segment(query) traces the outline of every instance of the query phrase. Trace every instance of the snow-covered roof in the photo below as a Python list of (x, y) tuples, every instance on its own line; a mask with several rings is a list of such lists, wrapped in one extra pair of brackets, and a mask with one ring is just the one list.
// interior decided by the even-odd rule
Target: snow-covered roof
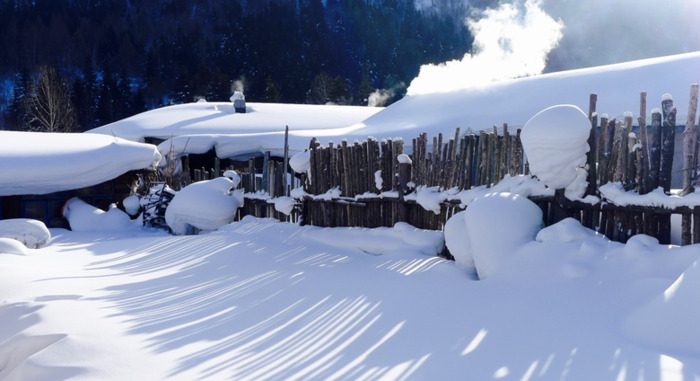
[(222, 134), (263, 134), (273, 132), (284, 132), (286, 125), (293, 131), (306, 130), (332, 130), (358, 123), (383, 109), (379, 107), (285, 104), (247, 102), (246, 113), (236, 113), (231, 102), (198, 102), (165, 107), (149, 111), (100, 127), (86, 132), (112, 135), (135, 141), (143, 141), (145, 137), (164, 139), (183, 135)]
[(112, 136), (93, 134), (67, 133), (49, 133), (0, 131), (0, 196), (27, 194), (45, 194), (95, 185), (112, 179), (129, 171), (153, 167), (162, 157), (154, 145), (133, 142)]
[(520, 128), (533, 116), (543, 109), (560, 104), (573, 104), (588, 113), (590, 93), (598, 93), (597, 112), (620, 118), (627, 112), (639, 115), (639, 94), (643, 91), (647, 92), (647, 115), (655, 107), (659, 107), (664, 93), (672, 94), (678, 109), (677, 119), (678, 125), (685, 124), (689, 100), (690, 84), (700, 82), (700, 52), (691, 53), (554, 73), (498, 82), (449, 92), (420, 94), (408, 96), (386, 108), (248, 103), (247, 113), (235, 114), (232, 103), (194, 103), (167, 107), (147, 112), (89, 131), (140, 141), (146, 136), (173, 140), (162, 143), (159, 147), (161, 153), (166, 154), (172, 150), (177, 154), (202, 153), (214, 148), (220, 157), (242, 157), (266, 151), (278, 156), (283, 152), (284, 126), (290, 126), (289, 147), (292, 153), (307, 149), (311, 137), (316, 137), (322, 142), (374, 138), (413, 138), (425, 131), (432, 137), (440, 133), (453, 134), (456, 127), (477, 131), (506, 123), (513, 128)]
[(377, 137), (396, 135), (411, 138), (424, 131), (435, 136), (438, 132), (453, 133), (455, 127), (477, 131), (505, 123), (514, 128), (522, 127), (530, 118), (543, 109), (558, 104), (573, 104), (588, 113), (590, 93), (597, 93), (597, 111), (620, 119), (627, 110), (638, 116), (640, 111), (639, 100), (640, 92), (647, 91), (647, 117), (654, 107), (660, 107), (663, 94), (670, 93), (678, 110), (677, 122), (680, 126), (686, 122), (691, 84), (700, 82), (700, 52), (691, 53), (554, 73), (492, 83), (479, 87), (467, 88), (451, 92), (423, 94), (407, 96), (352, 128), (355, 134), (373, 135)]

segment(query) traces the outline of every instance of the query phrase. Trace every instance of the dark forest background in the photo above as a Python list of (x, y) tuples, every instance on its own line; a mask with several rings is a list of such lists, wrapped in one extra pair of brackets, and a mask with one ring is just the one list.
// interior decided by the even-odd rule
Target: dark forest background
[[(412, 0), (256, 0), (169, 0), (153, 1), (119, 0), (0, 0), (0, 129), (42, 129), (35, 114), (46, 96), (63, 96), (61, 110), (68, 114), (57, 130), (82, 131), (164, 105), (189, 102), (202, 98), (212, 101), (227, 101), (235, 87), (242, 87), (249, 102), (326, 103), (366, 105), (368, 96), (377, 89), (392, 89), (393, 101), (403, 96), (406, 87), (418, 73), (420, 65), (460, 58), (471, 49), (472, 38), (463, 20), (469, 9), (462, 0), (433, 1), (433, 6), (417, 10)], [(46, 89), (58, 90), (49, 95)]]

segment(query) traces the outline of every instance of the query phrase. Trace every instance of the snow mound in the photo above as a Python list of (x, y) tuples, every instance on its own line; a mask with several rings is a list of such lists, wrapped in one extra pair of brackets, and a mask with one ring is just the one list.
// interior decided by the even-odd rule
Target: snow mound
[(39, 248), (45, 245), (51, 238), (51, 234), (43, 222), (33, 219), (20, 218), (14, 219), (0, 220), (0, 238), (10, 238), (18, 241), (25, 245), (28, 248)]
[(12, 238), (8, 238), (0, 237), (0, 254), (27, 255), (27, 247), (20, 242)]
[(124, 205), (125, 210), (129, 215), (134, 216), (140, 211), (141, 207), (140, 203), (141, 203), (139, 196), (135, 195), (131, 195), (126, 198), (122, 201), (123, 207)]
[(572, 218), (567, 218), (553, 225), (544, 228), (537, 233), (536, 241), (541, 242), (552, 242), (565, 243), (576, 242), (598, 237), (602, 239), (607, 239), (604, 235), (586, 228), (578, 221)]
[(434, 256), (440, 253), (444, 246), (443, 232), (419, 229), (403, 222), (395, 223), (394, 228), (383, 227), (370, 229), (366, 228), (322, 228), (306, 231), (303, 237), (310, 240), (341, 248), (354, 248), (366, 253), (376, 255), (391, 254), (391, 253), (416, 251), (429, 256)]
[(133, 226), (132, 222), (128, 215), (119, 209), (113, 203), (107, 212), (88, 204), (76, 197), (67, 200), (62, 210), (63, 215), (68, 221), (72, 231), (115, 231), (128, 229)]
[(583, 168), (587, 162), (586, 153), (590, 150), (587, 142), (590, 132), (591, 124), (585, 113), (575, 105), (556, 105), (541, 111), (531, 118), (525, 125), (522, 130), (521, 136), (523, 148), (527, 156), (531, 172), (550, 188), (557, 189), (564, 189), (571, 186), (575, 188), (575, 196), (580, 197), (583, 193), (580, 185), (581, 181), (585, 182), (586, 172)]
[(179, 235), (191, 233), (192, 227), (202, 230), (215, 230), (233, 221), (236, 210), (243, 204), (239, 197), (235, 197), (230, 193), (235, 184), (229, 177), (220, 177), (215, 179), (202, 181), (190, 184), (176, 194), (166, 209), (165, 218), (168, 225), (174, 233)]
[(471, 245), (467, 231), (466, 218), (465, 220), (466, 211), (462, 211), (452, 216), (446, 223), (444, 228), (445, 242), (448, 249), (454, 258), (456, 263), (462, 267), (473, 273), (476, 273), (476, 269), (471, 251)]
[[(477, 274), (480, 279), (484, 279), (497, 271), (517, 250), (523, 244), (534, 240), (542, 225), (542, 211), (536, 204), (524, 197), (506, 192), (488, 194), (483, 197), (475, 199), (467, 208), (464, 215), (466, 226), (467, 241), (470, 246)], [(460, 244), (452, 243), (448, 247)]]
[(700, 319), (700, 260), (696, 261), (679, 276), (674, 283), (661, 294), (631, 313), (623, 322), (622, 331), (629, 337), (636, 341), (678, 353), (694, 356), (700, 356), (700, 331), (697, 327), (697, 323)]

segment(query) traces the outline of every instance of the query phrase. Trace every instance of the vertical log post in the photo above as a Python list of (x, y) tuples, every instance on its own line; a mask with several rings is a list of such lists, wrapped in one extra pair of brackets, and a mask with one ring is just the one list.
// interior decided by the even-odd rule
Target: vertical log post
[(412, 162), (408, 155), (402, 154), (397, 156), (398, 172), (398, 213), (397, 220), (400, 222), (404, 222), (408, 221), (408, 207), (404, 199), (405, 196), (409, 191), (408, 183), (410, 183)]
[[(597, 100), (597, 94), (590, 94), (589, 99), (589, 118), (591, 126), (588, 139), (589, 150), (587, 154), (587, 178), (588, 184), (583, 197), (591, 195), (595, 197), (597, 189), (597, 165), (598, 149), (597, 145), (598, 137), (598, 119), (596, 110)], [(582, 217), (582, 225), (590, 229), (595, 229), (599, 216), (592, 210), (583, 210)]]
[[(671, 187), (672, 167), (674, 152), (676, 117), (676, 109), (673, 104), (673, 99), (669, 94), (665, 94), (662, 99), (662, 113), (663, 119), (661, 155), (659, 185), (663, 188), (665, 193), (669, 195)], [(659, 217), (659, 242), (663, 244), (670, 244), (671, 226), (671, 215), (663, 215)]]
[(640, 178), (638, 182), (637, 192), (641, 195), (650, 192), (648, 180), (649, 180), (649, 172), (650, 166), (649, 157), (649, 136), (646, 121), (646, 92), (640, 92), (640, 113), (638, 119), (640, 134), (641, 145), (640, 158), (638, 164), (640, 168), (639, 174)]
[(670, 94), (665, 94), (662, 101), (662, 109), (663, 123), (662, 136), (661, 159), (661, 164), (659, 185), (663, 187), (664, 191), (668, 194), (671, 188), (672, 166), (674, 153), (676, 118), (676, 108), (674, 107), (673, 100)]
[[(696, 157), (697, 153), (695, 150), (697, 143), (697, 132), (695, 124), (695, 119), (698, 103), (698, 84), (692, 84), (691, 87), (687, 119), (684, 134), (683, 152), (684, 156), (683, 167), (683, 189), (680, 196), (684, 196), (694, 191), (695, 183), (694, 178), (697, 170), (696, 165)], [(681, 222), (681, 237), (682, 245), (688, 245), (693, 243), (693, 236), (692, 232), (693, 216), (690, 214), (683, 214)], [(694, 222), (696, 226), (700, 224), (700, 220), (696, 218)], [(699, 240), (700, 238), (696, 236), (695, 241)]]

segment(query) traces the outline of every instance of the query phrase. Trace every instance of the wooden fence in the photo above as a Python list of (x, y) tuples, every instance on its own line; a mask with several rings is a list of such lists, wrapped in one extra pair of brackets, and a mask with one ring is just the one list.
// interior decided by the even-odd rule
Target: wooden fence
[[(341, 226), (371, 227), (390, 226), (403, 220), (419, 228), (441, 230), (449, 217), (464, 208), (460, 201), (447, 199), (441, 203), (439, 211), (427, 210), (417, 202), (415, 190), (432, 187), (439, 191), (451, 189), (455, 191), (494, 186), (507, 176), (529, 175), (528, 163), (520, 140), (520, 128), (513, 131), (505, 124), (488, 130), (462, 132), (459, 128), (450, 136), (440, 135), (430, 138), (424, 133), (410, 141), (411, 155), (407, 161), (405, 142), (401, 139), (379, 141), (372, 138), (359, 142), (322, 145), (314, 138), (309, 145), (310, 169), (308, 173), (290, 175), (286, 159), (275, 159), (266, 154), (261, 168), (256, 168), (253, 160), (249, 160), (247, 169), (238, 168), (242, 180), (240, 187), (245, 189), (246, 201), (237, 216), (252, 215), (326, 227)], [(641, 233), (657, 237), (661, 243), (670, 243), (671, 215), (681, 215), (682, 244), (700, 243), (700, 206), (690, 203), (686, 206), (672, 207), (633, 205), (617, 205), (601, 196), (601, 186), (614, 182), (618, 183), (626, 190), (643, 195), (661, 188), (670, 198), (676, 127), (676, 110), (670, 97), (663, 98), (660, 108), (651, 110), (651, 122), (647, 124), (646, 94), (641, 92), (639, 116), (635, 121), (630, 113), (619, 120), (596, 114), (597, 95), (591, 94), (589, 112), (592, 127), (589, 141), (587, 195), (601, 197), (600, 203), (588, 203), (566, 199), (563, 190), (556, 190), (553, 196), (530, 197), (543, 211), (545, 225), (550, 225), (568, 217), (576, 218), (586, 227), (601, 232), (613, 240), (624, 242), (633, 235)], [(688, 119), (683, 132), (683, 188), (678, 196), (682, 197), (694, 191), (697, 181), (700, 138), (695, 120), (699, 87), (693, 84), (688, 111)], [(276, 210), (272, 201), (279, 197), (287, 197), (294, 188), (301, 188), (303, 193), (295, 195), (297, 205), (289, 216)], [(217, 160), (212, 168), (193, 171), (195, 181), (221, 176), (223, 172)]]
[[(506, 124), (499, 128), (462, 134), (459, 128), (448, 138), (441, 134), (430, 139), (424, 134), (412, 140), (411, 162), (400, 163), (399, 156), (405, 152), (404, 141), (371, 139), (361, 142), (321, 145), (313, 138), (309, 147), (311, 171), (303, 177), (302, 223), (320, 226), (391, 226), (401, 220), (420, 228), (441, 229), (449, 216), (461, 209), (459, 201), (444, 201), (439, 214), (426, 210), (407, 195), (420, 186), (465, 190), (481, 185), (492, 186), (508, 175), (528, 174), (528, 165), (523, 153), (519, 129), (512, 133)], [(676, 110), (670, 97), (663, 98), (661, 108), (652, 110), (650, 126), (646, 122), (646, 94), (640, 96), (640, 116), (635, 127), (632, 115), (627, 113), (623, 120), (610, 119), (604, 115), (599, 118), (596, 112), (596, 95), (591, 95), (589, 115), (592, 125), (588, 158), (589, 184), (587, 195), (601, 196), (600, 186), (617, 181), (625, 189), (643, 195), (660, 187), (670, 196), (676, 122)], [(568, 217), (576, 218), (585, 226), (600, 232), (614, 240), (624, 242), (633, 235), (642, 233), (657, 237), (661, 243), (670, 243), (671, 214), (681, 215), (682, 224), (682, 244), (700, 243), (700, 206), (667, 207), (636, 205), (619, 206), (605, 199), (593, 204), (565, 199), (563, 190), (556, 190), (555, 195), (531, 198), (543, 209), (546, 226)], [(688, 121), (684, 133), (684, 187), (680, 197), (693, 191), (697, 177), (698, 130), (695, 121), (697, 102), (697, 85), (692, 85)]]

